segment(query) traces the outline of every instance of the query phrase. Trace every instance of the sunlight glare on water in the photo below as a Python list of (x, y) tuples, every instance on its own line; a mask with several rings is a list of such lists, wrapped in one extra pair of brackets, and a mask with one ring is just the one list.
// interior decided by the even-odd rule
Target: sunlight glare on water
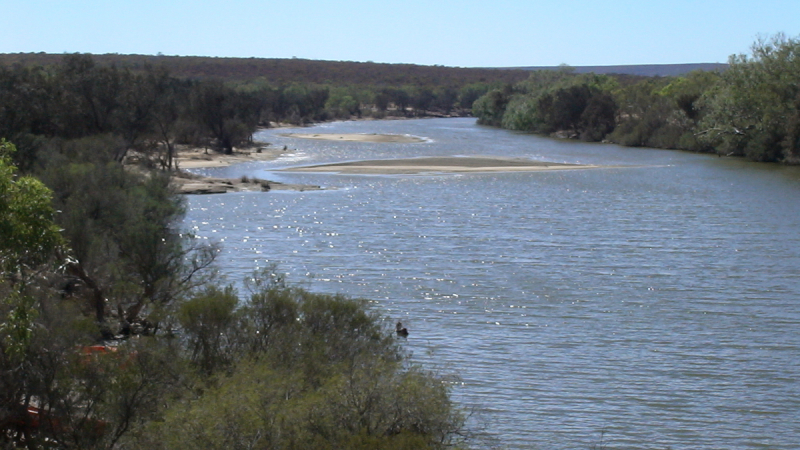
[[(293, 130), (265, 130), (257, 138), (291, 150), (275, 161), (198, 171), (219, 176), (254, 176), (278, 181), (323, 185), (327, 190), (315, 192), (278, 192), (191, 196), (185, 225), (200, 237), (223, 243), (220, 267), (234, 283), (271, 262), (309, 289), (369, 298), (391, 319), (401, 319), (411, 332), (407, 344), (417, 361), (460, 377), (453, 394), (464, 406), (475, 407), (490, 431), (508, 448), (588, 449), (601, 438), (611, 448), (795, 448), (800, 440), (800, 333), (800, 173), (798, 169), (668, 151), (554, 140), (478, 126), (470, 119), (431, 119), (427, 120), (340, 122), (301, 129), (308, 133), (393, 133), (427, 137), (428, 142), (413, 144), (311, 141), (280, 136)], [(338, 161), (445, 155), (486, 155), (522, 157), (545, 161), (607, 165), (617, 168), (550, 172), (379, 176), (278, 172), (279, 168)]]

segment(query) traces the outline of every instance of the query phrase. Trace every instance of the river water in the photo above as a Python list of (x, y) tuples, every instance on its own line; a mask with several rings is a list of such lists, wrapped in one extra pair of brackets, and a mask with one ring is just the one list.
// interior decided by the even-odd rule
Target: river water
[[(246, 175), (286, 182), (320, 184), (328, 189), (316, 192), (278, 192), (191, 196), (185, 225), (199, 236), (223, 244), (220, 265), (234, 283), (273, 262), (294, 281), (313, 290), (369, 298), (392, 320), (402, 320), (411, 333), (405, 345), (427, 367), (460, 377), (453, 394), (506, 448), (586, 449), (602, 445), (617, 449), (797, 449), (800, 439), (800, 169), (680, 152), (554, 140), (475, 125), (474, 119), (429, 119), (425, 120), (338, 122), (297, 130), (266, 130), (256, 138), (290, 149), (280, 160), (198, 171), (231, 178)], [(337, 161), (439, 155), (499, 155), (558, 162), (609, 165), (616, 168), (527, 173), (447, 174), (378, 176), (278, 172), (278, 168)], [(309, 133), (395, 133), (425, 137), (425, 143), (405, 144), (312, 141), (279, 136), (290, 131)]]

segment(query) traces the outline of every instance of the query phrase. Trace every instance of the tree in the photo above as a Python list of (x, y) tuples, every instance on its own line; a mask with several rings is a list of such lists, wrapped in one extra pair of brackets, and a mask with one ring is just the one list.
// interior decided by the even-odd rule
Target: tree
[(721, 153), (740, 155), (759, 161), (781, 161), (795, 163), (800, 162), (800, 141), (797, 136), (800, 101), (800, 39), (788, 39), (785, 35), (780, 34), (768, 39), (763, 38), (756, 42), (751, 49), (752, 55), (735, 55), (730, 57), (728, 70), (723, 73), (718, 87), (708, 92), (701, 102), (710, 111), (702, 121), (700, 134)]
[(352, 116), (360, 116), (361, 112), (360, 107), (360, 103), (350, 94), (349, 90), (341, 89), (333, 89), (328, 98), (325, 105), (325, 109), (329, 111), (336, 118), (348, 119)]
[(147, 82), (154, 93), (156, 100), (152, 116), (152, 139), (162, 146), (164, 153), (160, 159), (161, 167), (170, 170), (177, 167), (175, 160), (176, 151), (175, 147), (180, 127), (181, 118), (185, 116), (188, 103), (188, 91), (186, 83), (181, 83), (170, 77), (165, 69), (156, 69), (148, 67), (146, 75)]
[(200, 449), (259, 448), (315, 449), (330, 448), (441, 449), (456, 447), (466, 441), (465, 417), (450, 398), (450, 384), (444, 378), (407, 363), (389, 322), (368, 308), (367, 302), (338, 295), (315, 294), (299, 288), (285, 286), (282, 278), (253, 278), (251, 298), (237, 315), (233, 289), (213, 289), (205, 291), (181, 307), (182, 322), (187, 336), (189, 354), (200, 364), (205, 353), (227, 370), (227, 375), (201, 381), (203, 396), (176, 403), (163, 414), (164, 420), (153, 424), (133, 441), (124, 442), (130, 448), (166, 449), (191, 447)]
[(192, 87), (190, 95), (191, 113), (193, 120), (215, 139), (218, 147), (226, 154), (232, 154), (234, 146), (238, 146), (250, 139), (257, 125), (259, 113), (258, 101), (252, 96), (245, 93), (238, 92), (219, 81), (206, 81), (199, 83)]
[(36, 331), (35, 322), (38, 315), (38, 306), (34, 294), (43, 290), (33, 286), (41, 278), (38, 267), (52, 258), (57, 248), (63, 244), (58, 228), (53, 221), (54, 211), (50, 203), (51, 193), (40, 181), (30, 177), (18, 177), (10, 156), (17, 150), (12, 144), (0, 138), (0, 298), (0, 390), (0, 436), (6, 437), (10, 426), (27, 417), (26, 412), (19, 402), (25, 392), (24, 375), (29, 367), (26, 360)]
[(420, 116), (430, 109), (435, 99), (433, 91), (426, 87), (421, 87), (413, 90), (410, 101), (412, 107), (415, 115)]
[(611, 95), (605, 92), (598, 92), (591, 96), (587, 104), (580, 117), (580, 138), (587, 141), (600, 141), (613, 131), (616, 125), (617, 106)]
[(388, 91), (390, 95), (391, 101), (395, 106), (396, 110), (404, 115), (407, 115), (407, 108), (411, 101), (411, 96), (406, 88), (395, 88)]
[(434, 99), (432, 103), (432, 107), (437, 109), (445, 114), (449, 114), (458, 102), (458, 92), (453, 86), (440, 86), (435, 88), (433, 93)]
[(388, 89), (384, 88), (374, 94), (373, 101), (376, 107), (379, 112), (385, 112), (388, 108), (392, 100), (391, 91)]
[(473, 113), (478, 119), (478, 124), (500, 126), (502, 123), (506, 108), (509, 103), (513, 91), (510, 85), (508, 85), (502, 89), (497, 89), (491, 90), (474, 102), (472, 107)]
[(239, 300), (235, 290), (230, 286), (220, 289), (215, 286), (208, 286), (191, 299), (181, 304), (178, 312), (180, 323), (188, 341), (188, 348), (191, 360), (200, 370), (209, 375), (236, 360), (235, 355), (235, 338), (232, 332), (236, 324), (235, 309)]
[[(616, 128), (609, 137), (611, 141), (630, 146), (669, 147), (677, 141), (680, 131), (670, 132), (670, 118), (677, 110), (677, 106), (667, 97), (661, 94), (665, 87), (671, 81), (667, 79), (654, 79), (648, 78), (626, 86), (618, 91), (615, 96), (616, 103), (619, 107), (619, 117)], [(663, 138), (667, 134), (674, 135), (669, 138)]]
[(11, 161), (11, 155), (17, 150), (12, 144), (0, 138), (0, 266), (6, 276), (14, 276), (44, 262), (62, 242), (60, 230), (53, 221), (55, 212), (51, 204), (51, 191), (40, 181), (32, 177), (17, 177), (16, 168)]
[(569, 130), (574, 136), (578, 135), (582, 115), (587, 106), (592, 95), (591, 89), (586, 84), (575, 85), (564, 88), (560, 88), (551, 93), (544, 94), (538, 99), (537, 112), (542, 118), (542, 122), (549, 132), (564, 130)]
[[(163, 173), (144, 175), (127, 170), (114, 161), (104, 163), (66, 162), (48, 167), (41, 177), (55, 190), (55, 205), (61, 212), (57, 221), (64, 229), (64, 235), (71, 248), (65, 269), (76, 285), (71, 296), (83, 299), (90, 305), (98, 323), (103, 324), (110, 313), (116, 313), (123, 331), (134, 323), (144, 324), (147, 317), (200, 284), (214, 260), (217, 248), (205, 245), (175, 227), (185, 210), (184, 201), (171, 187), (169, 176)], [(154, 320), (149, 320), (151, 326), (157, 326)]]
[(0, 285), (8, 283), (10, 287), (4, 299), (5, 314), (1, 316), (3, 321), (0, 325), (0, 351), (10, 357), (21, 354), (30, 338), (35, 311), (33, 300), (25, 291), (26, 286), (31, 280), (32, 270), (52, 257), (56, 249), (63, 244), (59, 229), (53, 221), (54, 211), (51, 205), (51, 191), (38, 180), (31, 177), (16, 177), (16, 168), (11, 161), (11, 156), (15, 151), (14, 145), (0, 138), (0, 273), (2, 277)]
[(113, 125), (114, 115), (120, 105), (119, 93), (123, 91), (124, 85), (121, 71), (114, 66), (108, 67), (98, 67), (89, 55), (74, 54), (65, 56), (55, 80), (63, 88), (63, 94), (60, 98), (59, 111), (63, 119), (60, 132), (69, 137), (81, 137), (93, 134), (101, 134), (113, 131)]

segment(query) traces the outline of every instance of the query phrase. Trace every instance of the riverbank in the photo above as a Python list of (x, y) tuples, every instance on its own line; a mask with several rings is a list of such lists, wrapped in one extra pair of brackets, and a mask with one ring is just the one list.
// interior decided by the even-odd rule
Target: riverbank
[(279, 190), (298, 191), (321, 190), (321, 186), (301, 184), (288, 184), (243, 176), (238, 178), (223, 178), (203, 176), (186, 171), (186, 169), (225, 167), (237, 164), (256, 161), (268, 161), (276, 159), (289, 150), (285, 148), (271, 147), (266, 145), (247, 149), (237, 149), (230, 155), (197, 148), (180, 148), (177, 153), (176, 163), (178, 168), (172, 179), (179, 193), (190, 195), (219, 194), (231, 192), (254, 191), (268, 191)]
[[(283, 190), (299, 191), (320, 190), (321, 186), (300, 184), (288, 184), (265, 180), (249, 178), (244, 176), (240, 178), (219, 178), (203, 176), (186, 171), (186, 169), (215, 168), (256, 161), (271, 161), (290, 151), (287, 147), (273, 147), (266, 144), (249, 148), (237, 149), (230, 155), (199, 148), (183, 147), (178, 149), (176, 163), (179, 169), (173, 177), (173, 181), (180, 193), (192, 195), (215, 194), (231, 192)], [(425, 142), (424, 138), (407, 135), (383, 134), (348, 134), (288, 133), (283, 136), (303, 139), (381, 143), (416, 143)]]
[[(505, 172), (521, 172), (586, 169), (597, 168), (601, 166), (536, 161), (519, 158), (472, 156), (468, 157), (427, 157), (356, 161), (289, 168), (283, 170), (298, 172), (326, 172), (352, 174), (396, 175), (403, 174)], [(246, 191), (291, 190), (295, 191), (320, 190), (320, 186), (287, 184), (245, 177), (230, 179), (206, 177), (181, 170), (173, 177), (180, 193), (196, 195)], [(248, 162), (273, 160), (290, 151), (285, 147), (281, 148), (266, 145), (248, 149), (238, 150), (229, 155), (193, 148), (179, 149), (177, 162), (179, 169), (189, 169), (222, 167)], [(286, 133), (281, 136), (304, 139), (332, 141), (344, 141), (378, 143), (417, 143), (426, 142), (425, 138), (401, 134), (353, 133)]]
[(287, 184), (269, 180), (265, 180), (243, 176), (239, 178), (220, 178), (203, 176), (184, 171), (178, 171), (172, 178), (173, 183), (180, 194), (194, 195), (217, 194), (236, 192), (258, 191), (262, 192), (271, 191), (296, 191), (301, 192), (315, 190), (321, 190), (322, 188), (316, 185), (294, 184)]
[(210, 168), (217, 167), (226, 167), (235, 164), (256, 161), (268, 161), (276, 159), (289, 150), (276, 147), (271, 147), (267, 145), (263, 145), (249, 149), (236, 149), (232, 154), (228, 155), (210, 150), (200, 148), (186, 147), (179, 148), (177, 154), (177, 164), (180, 169)]

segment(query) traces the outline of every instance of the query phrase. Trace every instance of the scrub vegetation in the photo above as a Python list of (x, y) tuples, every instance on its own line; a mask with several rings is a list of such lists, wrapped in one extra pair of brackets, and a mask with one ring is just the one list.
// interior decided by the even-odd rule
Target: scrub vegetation
[(695, 71), (680, 77), (626, 77), (590, 74), (574, 74), (568, 67), (556, 72), (533, 72), (527, 80), (490, 91), (475, 102), (473, 112), (480, 123), (515, 130), (593, 141), (607, 141), (629, 146), (641, 146), (713, 153), (726, 156), (741, 156), (756, 161), (800, 164), (800, 40), (778, 35), (753, 44), (751, 55), (733, 55), (724, 72)]
[(34, 177), (21, 176), (11, 160), (15, 147), (4, 140), (0, 144), (0, 296), (0, 442), (4, 448), (144, 449), (211, 448), (389, 448), (404, 449), (465, 447), (469, 442), (464, 413), (450, 399), (451, 380), (412, 364), (391, 324), (364, 300), (310, 292), (288, 284), (272, 269), (249, 278), (245, 295), (215, 281), (212, 265), (217, 250), (174, 228), (183, 211), (182, 199), (171, 192), (166, 179), (155, 174), (145, 177), (130, 175), (111, 160), (105, 164), (73, 163), (62, 173), (45, 173), (57, 189), (51, 190)]
[[(249, 143), (256, 128), (274, 121), (304, 122), (328, 119), (361, 107), (346, 89), (297, 84), (280, 87), (172, 77), (164, 68), (146, 67), (138, 70), (98, 64), (88, 55), (66, 55), (59, 65), (0, 68), (0, 303), (0, 447), (5, 448), (124, 449), (219, 448), (355, 448), (417, 449), (467, 448), (475, 434), (465, 427), (466, 415), (449, 397), (452, 380), (413, 364), (390, 322), (364, 300), (312, 293), (287, 284), (274, 270), (253, 276), (244, 295), (222, 282), (213, 262), (220, 249), (179, 229), (186, 200), (176, 193), (170, 179), (177, 145), (199, 146), (227, 154)], [(413, 115), (414, 97), (401, 88), (386, 91), (386, 109), (396, 94), (403, 108), (392, 107), (400, 116)]]

